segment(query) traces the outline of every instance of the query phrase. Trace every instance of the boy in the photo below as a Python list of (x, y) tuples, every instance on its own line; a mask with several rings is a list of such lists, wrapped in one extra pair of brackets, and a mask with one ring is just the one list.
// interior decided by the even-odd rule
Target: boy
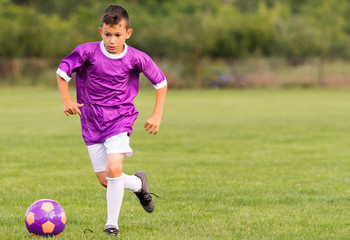
[[(122, 165), (125, 156), (131, 156), (133, 152), (129, 145), (129, 137), (132, 132), (132, 126), (138, 115), (138, 112), (134, 105), (134, 99), (138, 93), (139, 83), (139, 73), (143, 73), (151, 82), (156, 89), (156, 103), (153, 113), (147, 120), (144, 125), (145, 130), (156, 135), (159, 129), (167, 90), (167, 81), (160, 69), (154, 63), (149, 56), (142, 52), (126, 45), (125, 41), (130, 38), (133, 31), (129, 26), (129, 17), (127, 11), (119, 5), (110, 5), (103, 13), (99, 30), (103, 41), (81, 44), (74, 51), (62, 60), (57, 71), (57, 81), (63, 104), (64, 113), (68, 116), (79, 114), (81, 119), (82, 135), (87, 146), (90, 158), (96, 175), (100, 183), (107, 188), (106, 198), (107, 202), (107, 221), (104, 230), (107, 234), (115, 236), (119, 234), (118, 219), (124, 193), (124, 188), (131, 190), (135, 193), (144, 209), (150, 213), (154, 211), (154, 201), (148, 190), (146, 173), (142, 172), (137, 172), (132, 176), (127, 175), (122, 172)], [(77, 102), (71, 99), (68, 89), (68, 83), (73, 72), (76, 72), (76, 80)]]

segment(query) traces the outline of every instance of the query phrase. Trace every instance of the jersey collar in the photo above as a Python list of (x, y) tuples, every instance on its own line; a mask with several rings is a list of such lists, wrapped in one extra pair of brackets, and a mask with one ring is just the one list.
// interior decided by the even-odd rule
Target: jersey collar
[(124, 51), (122, 53), (118, 54), (112, 54), (108, 52), (105, 48), (103, 40), (102, 42), (101, 40), (100, 45), (101, 50), (106, 57), (113, 59), (119, 59), (125, 56), (127, 52), (127, 49), (128, 47), (126, 43), (124, 43)]

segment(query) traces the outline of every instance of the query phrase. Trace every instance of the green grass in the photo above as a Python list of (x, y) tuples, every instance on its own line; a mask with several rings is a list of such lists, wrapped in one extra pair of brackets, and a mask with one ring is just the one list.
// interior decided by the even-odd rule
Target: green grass
[[(151, 112), (154, 105), (154, 91), (142, 90), (135, 103), (141, 112), (130, 141), (135, 154), (124, 161), (124, 172), (131, 174), (141, 169), (148, 173), (150, 190), (160, 195), (163, 199), (156, 199), (156, 211), (149, 215), (141, 208), (136, 197), (130, 191), (125, 193), (119, 223), (121, 230), (120, 239), (323, 239), (350, 239), (350, 116), (349, 109), (350, 95), (348, 90), (320, 89), (306, 90), (295, 89), (291, 90), (242, 90), (169, 91), (162, 125), (158, 136), (151, 136), (142, 129), (143, 122)], [(86, 148), (81, 138), (80, 125), (78, 117), (66, 117), (63, 113), (58, 91), (41, 88), (2, 88), (0, 94), (0, 239), (33, 239), (25, 229), (24, 214), (31, 203), (42, 198), (54, 199), (64, 207), (67, 215), (67, 227), (59, 239), (109, 239), (102, 231), (106, 218), (105, 189), (100, 186), (93, 172)], [(85, 228), (92, 229), (94, 233), (82, 233)]]

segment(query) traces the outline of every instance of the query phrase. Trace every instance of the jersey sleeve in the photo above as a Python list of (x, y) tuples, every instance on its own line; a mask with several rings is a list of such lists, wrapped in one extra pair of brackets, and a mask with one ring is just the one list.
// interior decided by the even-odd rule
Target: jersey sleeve
[(80, 45), (75, 49), (67, 56), (62, 60), (56, 72), (59, 76), (61, 76), (64, 80), (68, 82), (71, 80), (72, 74), (74, 72), (85, 63), (88, 59), (88, 53), (84, 47), (83, 45)]
[(150, 81), (153, 85), (155, 89), (159, 89), (167, 85), (167, 81), (166, 78), (160, 69), (147, 54), (143, 53), (142, 53), (139, 58), (140, 70)]

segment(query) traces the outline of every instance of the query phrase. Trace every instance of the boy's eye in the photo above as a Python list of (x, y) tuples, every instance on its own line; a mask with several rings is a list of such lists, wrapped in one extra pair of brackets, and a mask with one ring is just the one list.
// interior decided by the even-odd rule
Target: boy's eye
[(120, 34), (116, 34), (117, 37), (120, 37), (122, 35)]
[(104, 34), (108, 37), (111, 36), (111, 35), (107, 33), (108, 34)]

